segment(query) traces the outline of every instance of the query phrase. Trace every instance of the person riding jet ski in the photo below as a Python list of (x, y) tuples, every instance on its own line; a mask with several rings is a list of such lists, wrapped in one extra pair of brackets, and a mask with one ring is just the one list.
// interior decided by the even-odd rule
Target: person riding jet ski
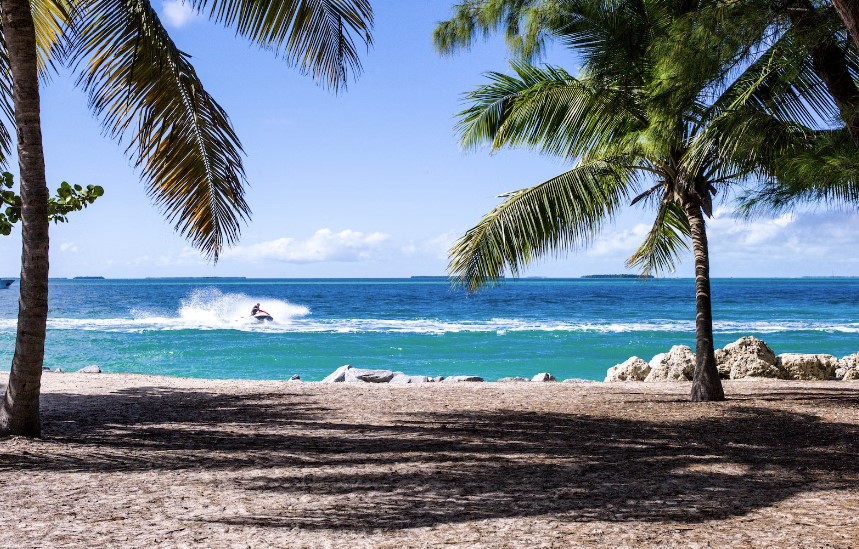
[(260, 308), (260, 303), (257, 303), (252, 309), (251, 315), (259, 320), (274, 320), (270, 313)]

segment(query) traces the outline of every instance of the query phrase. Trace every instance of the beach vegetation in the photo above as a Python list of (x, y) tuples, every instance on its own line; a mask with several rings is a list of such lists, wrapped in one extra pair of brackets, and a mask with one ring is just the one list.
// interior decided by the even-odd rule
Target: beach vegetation
[[(146, 185), (149, 196), (179, 232), (214, 262), (225, 247), (237, 242), (241, 227), (251, 216), (246, 199), (242, 147), (225, 111), (206, 90), (186, 54), (173, 41), (149, 0), (3, 0), (0, 48), (0, 110), (16, 128), (20, 183), (22, 240), (23, 244), (18, 332), (10, 376), (0, 416), (0, 434), (40, 435), (39, 396), (47, 315), (49, 216), (41, 126), (39, 84), (47, 81), (59, 66), (77, 73), (77, 83), (88, 96), (90, 109), (100, 120), (106, 134), (123, 145)], [(345, 87), (349, 79), (360, 72), (359, 46), (372, 44), (373, 13), (368, 0), (297, 0), (246, 2), (235, 0), (191, 0), (190, 8), (225, 26), (336, 91)], [(13, 141), (5, 126), (0, 132), (0, 157), (7, 159)]]
[[(89, 185), (85, 187), (76, 184), (72, 185), (63, 181), (57, 191), (56, 196), (49, 198), (48, 207), (49, 222), (60, 223), (68, 222), (68, 214), (83, 210), (104, 194), (103, 186)], [(9, 172), (4, 172), (0, 177), (0, 207), (6, 206), (0, 213), (0, 235), (10, 235), (14, 225), (21, 219), (22, 198), (12, 190), (14, 186), (14, 176)]]

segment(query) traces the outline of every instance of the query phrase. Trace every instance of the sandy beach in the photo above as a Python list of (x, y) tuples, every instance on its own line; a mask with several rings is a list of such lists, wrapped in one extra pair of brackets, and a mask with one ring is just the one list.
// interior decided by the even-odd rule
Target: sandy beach
[(334, 384), (204, 380), (111, 374), (46, 374), (43, 378), (43, 440), (13, 438), (0, 441), (0, 481), (6, 502), (0, 509), (1, 547), (609, 547), (859, 547), (859, 382), (726, 381), (729, 402), (709, 404), (686, 403), (687, 383), (556, 383), (417, 385)]

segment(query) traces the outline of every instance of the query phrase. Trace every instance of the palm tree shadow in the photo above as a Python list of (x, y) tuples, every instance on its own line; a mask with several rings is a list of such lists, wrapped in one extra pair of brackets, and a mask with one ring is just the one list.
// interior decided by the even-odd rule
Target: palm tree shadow
[[(266, 502), (251, 515), (231, 515), (229, 511), (202, 519), (214, 523), (279, 528), (372, 530), (409, 528), (484, 519), (551, 515), (570, 521), (598, 520), (696, 523), (743, 515), (810, 490), (857, 491), (859, 475), (853, 461), (859, 447), (859, 425), (824, 421), (816, 415), (743, 404), (720, 408), (718, 413), (685, 420), (625, 418), (621, 412), (607, 416), (502, 410), (420, 414), (404, 412), (383, 418), (351, 415), (324, 400), (326, 395), (288, 392), (229, 394), (147, 387), (130, 389), (96, 398), (69, 394), (43, 395), (47, 451), (22, 454), (0, 444), (0, 470), (115, 472), (199, 470), (222, 473), (231, 488)], [(825, 394), (826, 402), (843, 397), (842, 406), (856, 409), (854, 393)]]

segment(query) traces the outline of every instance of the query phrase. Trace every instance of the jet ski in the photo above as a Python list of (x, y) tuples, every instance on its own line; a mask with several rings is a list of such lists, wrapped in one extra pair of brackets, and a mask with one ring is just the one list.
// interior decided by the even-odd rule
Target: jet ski
[(274, 320), (272, 316), (268, 314), (263, 313), (259, 313), (253, 316), (257, 321), (261, 322), (272, 321)]

